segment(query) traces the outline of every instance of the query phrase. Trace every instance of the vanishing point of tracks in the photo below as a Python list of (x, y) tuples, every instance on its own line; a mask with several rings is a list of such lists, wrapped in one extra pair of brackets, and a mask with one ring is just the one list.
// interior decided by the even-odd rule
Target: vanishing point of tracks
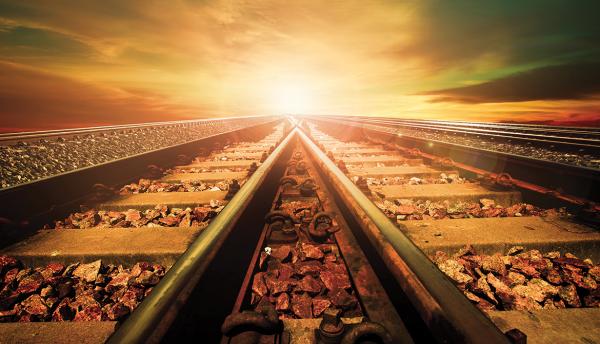
[[(3, 228), (8, 235), (0, 256), (0, 342), (105, 342), (339, 343), (484, 342), (599, 342), (600, 268), (597, 264), (600, 235), (594, 227), (594, 205), (571, 206), (584, 198), (580, 195), (535, 192), (544, 189), (524, 181), (494, 177), (493, 172), (477, 179), (479, 170), (399, 146), (392, 139), (339, 123), (310, 120), (285, 119), (212, 137), (180, 151), (171, 150), (146, 170), (132, 163), (128, 183), (107, 173), (95, 175), (94, 193), (66, 199), (31, 219), (6, 219)], [(44, 181), (47, 189), (60, 192), (61, 182)], [(31, 197), (32, 193), (11, 190), (11, 198)]]

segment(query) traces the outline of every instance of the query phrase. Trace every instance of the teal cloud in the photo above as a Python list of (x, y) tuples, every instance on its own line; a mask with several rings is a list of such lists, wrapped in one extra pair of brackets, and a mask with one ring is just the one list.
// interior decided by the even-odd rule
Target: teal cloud
[(92, 50), (84, 44), (66, 35), (55, 32), (42, 29), (32, 28), (21, 26), (0, 26), (0, 49), (2, 57), (25, 57), (29, 56), (34, 57), (57, 57), (87, 56), (91, 54)]

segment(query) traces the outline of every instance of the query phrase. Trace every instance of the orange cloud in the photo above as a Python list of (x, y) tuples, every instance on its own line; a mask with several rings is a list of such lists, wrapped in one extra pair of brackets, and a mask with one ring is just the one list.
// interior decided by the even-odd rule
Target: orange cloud
[(138, 2), (122, 0), (86, 1), (77, 4), (64, 0), (42, 2), (9, 0), (0, 3), (0, 58), (3, 74), (0, 78), (2, 126), (9, 128), (37, 128), (176, 119), (204, 116), (279, 114), (283, 112), (303, 112), (340, 115), (376, 115), (431, 119), (483, 120), (539, 120), (566, 119), (573, 113), (597, 114), (599, 100), (586, 98), (555, 88), (559, 94), (551, 97), (533, 97), (517, 88), (508, 94), (497, 81), (519, 72), (532, 71), (552, 65), (580, 65), (599, 61), (596, 43), (600, 38), (593, 3), (575, 6), (558, 4), (515, 4), (501, 0), (483, 3), (461, 0), (451, 2), (429, 1), (407, 2), (370, 0), (326, 1), (238, 0), (190, 1), (183, 0)]
[(204, 112), (201, 108), (183, 106), (166, 102), (164, 98), (147, 92), (127, 91), (102, 87), (58, 76), (10, 63), (0, 62), (0, 84), (10, 86), (0, 88), (0, 130), (7, 131), (24, 129), (28, 130), (128, 123), (193, 118)]

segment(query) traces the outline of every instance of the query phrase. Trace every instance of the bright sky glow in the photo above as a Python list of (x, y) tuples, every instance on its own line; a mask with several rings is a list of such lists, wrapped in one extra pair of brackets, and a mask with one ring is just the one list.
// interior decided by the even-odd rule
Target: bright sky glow
[(277, 85), (271, 92), (271, 106), (276, 113), (284, 115), (304, 114), (308, 114), (314, 111), (313, 108), (312, 99), (309, 88), (301, 84), (285, 84), (283, 85)]
[(406, 118), (489, 121), (513, 120), (517, 121), (600, 122), (600, 26), (598, 20), (600, 1), (476, 1), (466, 0), (446, 1), (314, 0), (292, 1), (278, 0), (134, 1), (126, 0), (52, 1), (0, 0), (0, 131), (41, 129), (228, 116), (291, 114), (367, 115)]

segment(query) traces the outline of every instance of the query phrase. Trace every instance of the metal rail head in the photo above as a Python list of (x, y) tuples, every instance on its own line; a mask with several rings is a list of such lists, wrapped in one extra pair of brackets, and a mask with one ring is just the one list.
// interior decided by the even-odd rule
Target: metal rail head
[[(433, 315), (427, 322), (434, 331), (438, 331), (435, 336), (450, 342), (481, 343), (489, 344), (496, 343), (509, 343), (508, 339), (504, 335), (487, 317), (466, 299), (454, 285), (427, 257), (411, 240), (407, 237), (362, 193), (360, 189), (339, 170), (307, 135), (300, 131), (299, 135), (306, 146), (322, 163), (323, 168), (328, 170), (366, 215), (367, 219), (375, 225), (408, 269), (405, 273), (404, 285), (408, 284), (416, 288), (406, 293), (419, 298), (425, 298), (433, 301), (436, 306), (437, 310), (426, 310)], [(420, 293), (424, 287), (425, 294)], [(425, 302), (421, 304), (432, 304)]]
[(185, 302), (189, 293), (194, 287), (214, 257), (218, 249), (228, 235), (243, 211), (250, 202), (287, 145), (296, 134), (297, 129), (293, 129), (274, 151), (252, 175), (239, 191), (222, 211), (197, 238), (171, 268), (151, 293), (109, 339), (106, 343), (137, 343), (158, 342), (173, 321), (178, 310)]
[(270, 118), (274, 116), (239, 116), (237, 117), (209, 118), (203, 119), (174, 121), (152, 122), (129, 124), (91, 127), (72, 128), (62, 129), (37, 131), (0, 133), (0, 142), (24, 140), (63, 136), (67, 136), (93, 134), (108, 131), (123, 131), (135, 129), (143, 129), (163, 127), (191, 126), (213, 122), (222, 123), (242, 119)]

